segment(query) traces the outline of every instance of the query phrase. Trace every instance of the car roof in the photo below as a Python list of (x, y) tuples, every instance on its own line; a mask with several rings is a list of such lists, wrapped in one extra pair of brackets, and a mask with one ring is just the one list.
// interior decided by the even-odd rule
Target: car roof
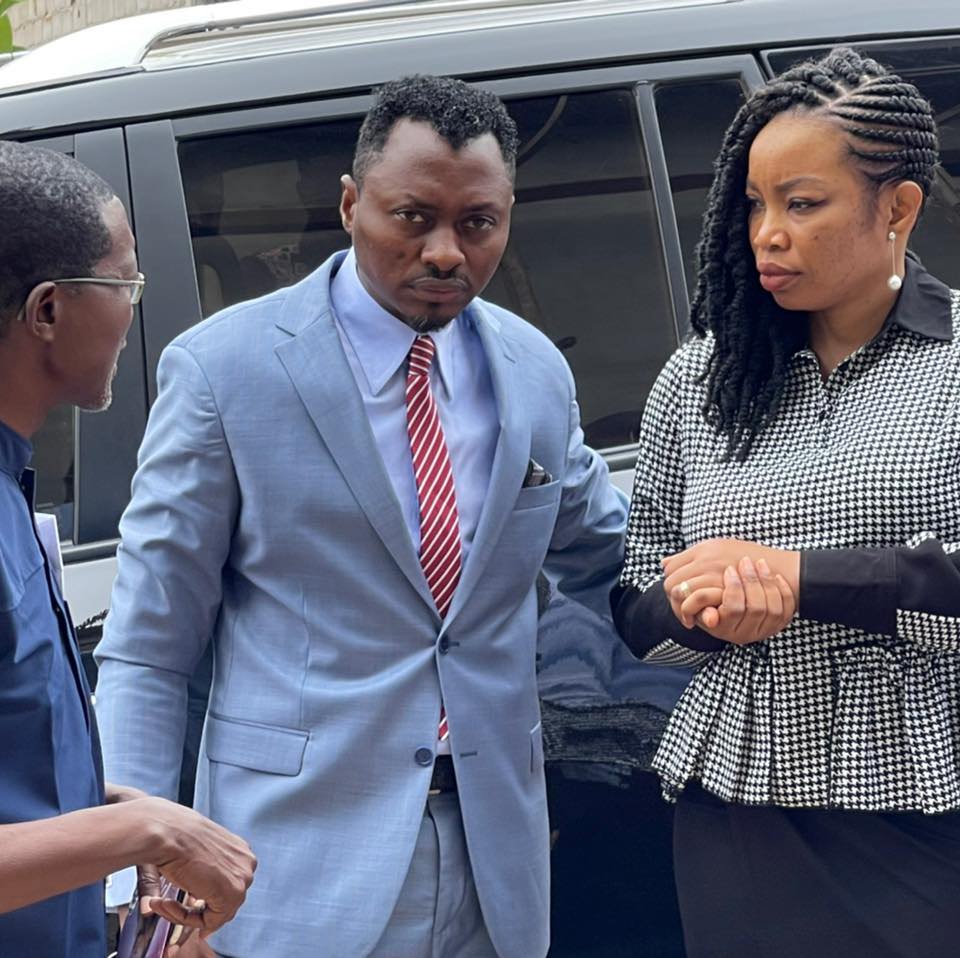
[(960, 5), (954, 0), (912, 0), (910, 5), (863, 0), (585, 0), (236, 0), (226, 3), (164, 11), (92, 27), (44, 45), (0, 69), (0, 135), (35, 138), (158, 118), (167, 119), (294, 100), (369, 94), (379, 83), (414, 72), (454, 75), (472, 81), (628, 64), (831, 44), (838, 38), (862, 41), (960, 35)]
[(68, 34), (34, 49), (0, 79), (0, 89), (46, 86), (140, 70), (158, 70), (400, 38), (489, 29), (513, 25), (594, 18), (646, 10), (722, 4), (738, 0), (278, 0), (235, 0), (231, 2), (173, 9), (118, 19)]

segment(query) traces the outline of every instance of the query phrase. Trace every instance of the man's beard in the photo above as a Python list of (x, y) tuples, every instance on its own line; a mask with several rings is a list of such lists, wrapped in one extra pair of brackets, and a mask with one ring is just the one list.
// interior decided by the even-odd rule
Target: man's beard
[(112, 384), (117, 372), (117, 366), (115, 365), (110, 377), (95, 398), (92, 400), (79, 404), (79, 408), (86, 412), (102, 412), (107, 410), (110, 406), (112, 402)]
[(102, 392), (91, 402), (82, 404), (80, 407), (83, 411), (95, 413), (106, 411), (110, 406), (112, 402), (112, 387), (109, 383)]
[(420, 316), (408, 316), (404, 318), (404, 322), (419, 334), (426, 334), (444, 328), (457, 317), (451, 317), (447, 319), (440, 319), (422, 315)]

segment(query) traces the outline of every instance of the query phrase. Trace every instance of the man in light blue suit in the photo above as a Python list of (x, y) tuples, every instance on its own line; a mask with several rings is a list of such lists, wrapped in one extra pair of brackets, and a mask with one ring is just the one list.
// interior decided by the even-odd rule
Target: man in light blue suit
[[(159, 384), (126, 514), (111, 613), (100, 645), (98, 703), (108, 775), (158, 794), (175, 796), (186, 715), (186, 682), (209, 642), (214, 644), (215, 668), (198, 772), (196, 806), (249, 841), (261, 860), (257, 882), (236, 920), (211, 941), (229, 958), (493, 958), (543, 958), (549, 943), (548, 829), (536, 671), (536, 577), (543, 567), (563, 593), (604, 615), (620, 561), (627, 506), (599, 457), (584, 445), (571, 373), (553, 344), (515, 315), (476, 298), (495, 271), (508, 239), (517, 143), (515, 126), (496, 97), (456, 81), (419, 76), (384, 86), (361, 129), (352, 176), (343, 177), (342, 218), (354, 244), (297, 285), (228, 309), (177, 338), (160, 359)], [(420, 416), (434, 437), (420, 444)], [(439, 525), (457, 534), (437, 545)]]

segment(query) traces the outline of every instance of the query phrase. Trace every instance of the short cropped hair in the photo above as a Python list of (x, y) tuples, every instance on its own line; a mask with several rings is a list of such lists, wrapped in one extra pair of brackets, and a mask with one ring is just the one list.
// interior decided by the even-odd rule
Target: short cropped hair
[(103, 206), (114, 197), (114, 192), (104, 180), (72, 158), (53, 150), (0, 140), (0, 205), (6, 225), (0, 232), (0, 336), (4, 335), (13, 318), (37, 283), (62, 277), (90, 275), (95, 264), (111, 250), (112, 241), (103, 217)]
[(397, 122), (403, 119), (427, 122), (454, 150), (458, 150), (471, 141), (486, 134), (492, 134), (496, 139), (511, 179), (515, 174), (518, 139), (517, 127), (501, 100), (492, 93), (472, 86), (454, 78), (416, 75), (387, 83), (379, 89), (375, 102), (367, 114), (360, 129), (353, 162), (353, 179), (361, 187), (364, 175), (380, 157), (390, 133)]

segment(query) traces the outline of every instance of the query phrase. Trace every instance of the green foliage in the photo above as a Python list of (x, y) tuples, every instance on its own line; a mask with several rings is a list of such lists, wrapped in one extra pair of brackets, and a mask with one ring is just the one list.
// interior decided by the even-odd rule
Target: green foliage
[(12, 26), (8, 17), (7, 11), (22, 0), (0, 0), (0, 53), (9, 53), (19, 48), (14, 47)]

